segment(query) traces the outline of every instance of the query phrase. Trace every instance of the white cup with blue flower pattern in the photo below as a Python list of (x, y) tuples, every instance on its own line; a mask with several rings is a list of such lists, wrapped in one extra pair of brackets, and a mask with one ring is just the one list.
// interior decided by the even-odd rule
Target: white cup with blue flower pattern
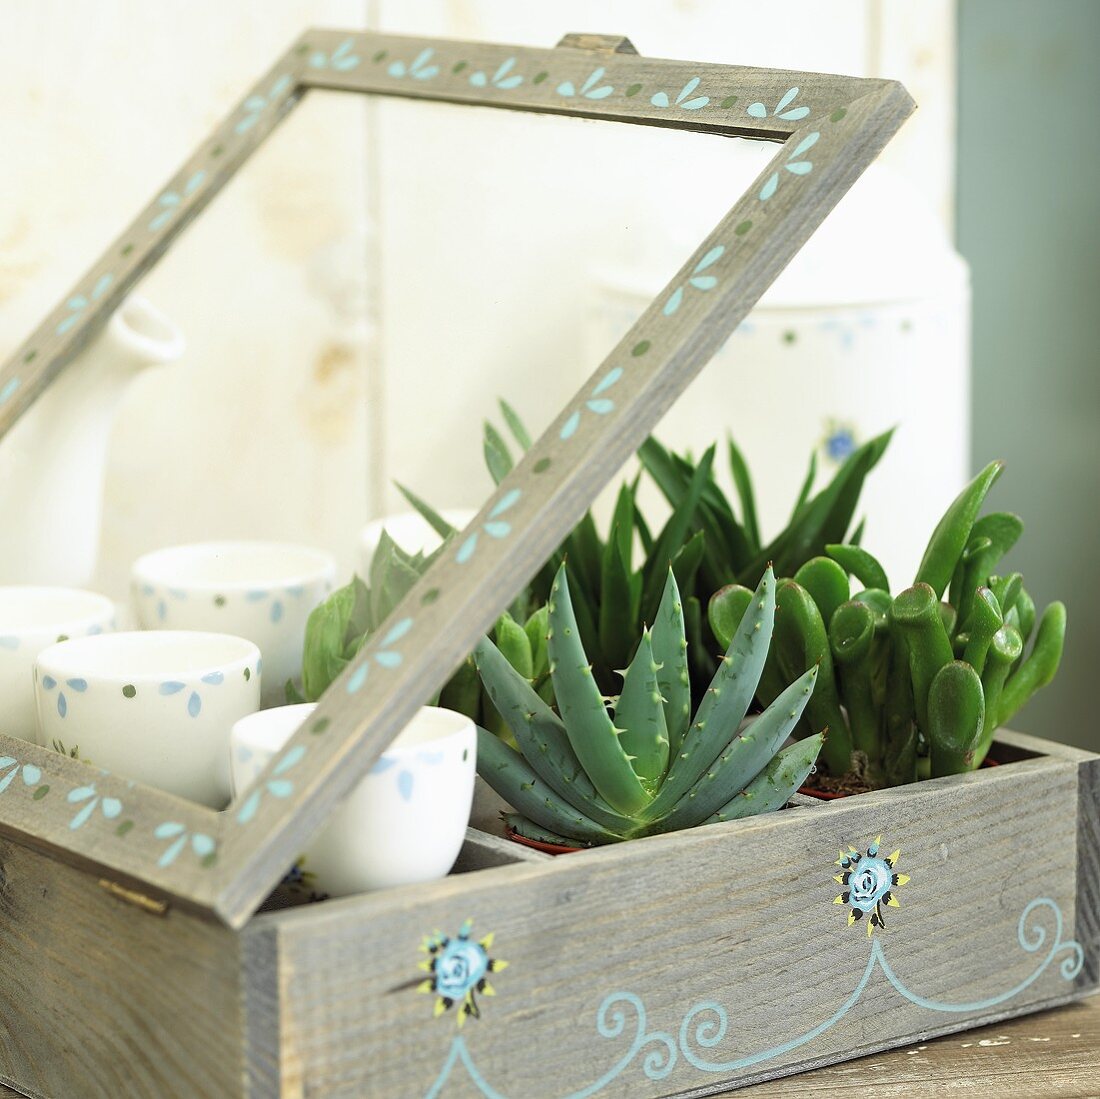
[[(471, 811), (476, 767), (476, 730), (470, 718), (437, 707), (422, 707), (310, 844), (296, 867), (296, 875), (303, 876), (315, 893), (340, 896), (443, 877), (451, 870), (462, 846)], [(311, 703), (265, 710), (237, 722), (231, 734), (231, 764), (237, 813), (247, 820), (251, 804), (266, 796), (286, 796), (286, 776), (271, 774), (262, 785), (256, 785), (262, 771), (316, 708)]]
[(265, 668), (263, 706), (281, 705), (286, 701), (285, 686), (287, 680), (300, 681), (307, 616), (332, 591), (337, 565), (329, 553), (310, 547), (276, 542), (238, 541), (192, 544), (157, 550), (136, 560), (130, 577), (137, 623), (144, 629), (194, 630), (224, 632), (248, 638), (260, 648)]
[(2, 586), (0, 590), (0, 732), (32, 742), (38, 740), (33, 681), (34, 661), (41, 650), (64, 639), (110, 632), (116, 629), (116, 607), (111, 600), (95, 593), (68, 588), (23, 586)]
[(133, 631), (68, 640), (41, 650), (35, 662), (34, 688), (39, 726), (39, 743), (110, 771), (220, 810), (228, 803), (230, 791), (228, 755), (231, 728), (239, 719), (259, 709), (261, 685), (260, 651), (252, 641), (230, 635), (185, 631)]

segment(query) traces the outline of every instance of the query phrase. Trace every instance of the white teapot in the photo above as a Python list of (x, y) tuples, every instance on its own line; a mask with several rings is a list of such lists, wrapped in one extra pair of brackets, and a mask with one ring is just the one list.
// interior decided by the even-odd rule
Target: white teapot
[(100, 536), (104, 474), (110, 433), (124, 390), (140, 369), (180, 359), (186, 343), (176, 326), (142, 297), (133, 296), (124, 301), (98, 336), (72, 361), (0, 442), (0, 584), (44, 584), (80, 587), (89, 583), (95, 570)]

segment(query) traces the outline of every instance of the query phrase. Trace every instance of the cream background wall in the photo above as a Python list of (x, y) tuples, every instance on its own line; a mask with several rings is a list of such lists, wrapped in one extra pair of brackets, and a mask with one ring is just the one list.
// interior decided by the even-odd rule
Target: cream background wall
[[(486, 486), (475, 432), (495, 393), (518, 395), (537, 424), (591, 371), (577, 332), (575, 356), (563, 358), (559, 319), (579, 307), (587, 276), (585, 255), (598, 253), (622, 215), (624, 186), (644, 163), (647, 192), (675, 195), (683, 179), (676, 134), (626, 134), (595, 125), (571, 127), (570, 152), (604, 165), (598, 177), (555, 161), (556, 120), (444, 108), (428, 113), (330, 96), (306, 102), (149, 278), (143, 290), (185, 329), (191, 346), (183, 364), (143, 377), (132, 389), (116, 431), (108, 475), (101, 585), (118, 593), (134, 556), (157, 545), (208, 537), (249, 536), (305, 540), (335, 548), (350, 568), (356, 532), (366, 518), (395, 506), (394, 476), (459, 504), (478, 502)], [(627, 33), (643, 53), (898, 77), (912, 89), (922, 109), (886, 155), (948, 220), (952, 187), (953, 1), (928, 0), (916, 16), (885, 0), (791, 0), (776, 11), (738, 0), (527, 4), (499, 0), (0, 0), (0, 354), (12, 348), (303, 25), (324, 24), (551, 45), (568, 29)], [(513, 200), (550, 176), (532, 207)], [(719, 409), (702, 434), (723, 430)], [(436, 168), (453, 186), (432, 183)], [(700, 154), (717, 164), (724, 149)]]

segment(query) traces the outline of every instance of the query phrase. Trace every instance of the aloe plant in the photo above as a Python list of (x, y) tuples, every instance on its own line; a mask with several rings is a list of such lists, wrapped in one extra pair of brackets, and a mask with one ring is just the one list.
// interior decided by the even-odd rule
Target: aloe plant
[(774, 624), (775, 584), (771, 569), (766, 570), (695, 715), (691, 715), (684, 613), (674, 572), (667, 571), (652, 629), (645, 629), (616, 698), (609, 699), (596, 683), (582, 640), (565, 564), (556, 572), (549, 599), (547, 646), (558, 713), (542, 699), (488, 638), (479, 643), (474, 658), (487, 691), (515, 737), (516, 750), (485, 729), (478, 730), (478, 769), (483, 778), (517, 811), (508, 817), (511, 827), (523, 837), (564, 845), (598, 845), (766, 812), (783, 806), (812, 769), (823, 741), (820, 733), (781, 749), (812, 696), (817, 670), (810, 668), (784, 689), (769, 708), (745, 728), (741, 727), (765, 663)]
[[(891, 785), (974, 769), (986, 758), (994, 734), (1035, 692), (1054, 678), (1062, 655), (1066, 621), (1065, 606), (1058, 601), (1047, 607), (1036, 626), (1036, 609), (1017, 572), (1001, 576), (992, 572), (1023, 532), (1022, 520), (1006, 512), (980, 514), (986, 496), (1003, 467), (995, 461), (982, 470), (949, 506), (932, 534), (912, 586), (891, 598), (887, 576), (880, 563), (862, 547), (832, 544), (777, 584), (777, 632), (757, 696), (762, 705), (776, 696), (783, 680), (812, 666), (819, 668), (818, 684), (796, 736), (826, 726), (831, 730), (821, 760), (833, 774), (856, 772), (873, 785)], [(733, 584), (715, 593), (707, 609), (711, 625), (719, 640), (730, 636), (753, 593)], [(863, 586), (852, 594), (851, 577)]]

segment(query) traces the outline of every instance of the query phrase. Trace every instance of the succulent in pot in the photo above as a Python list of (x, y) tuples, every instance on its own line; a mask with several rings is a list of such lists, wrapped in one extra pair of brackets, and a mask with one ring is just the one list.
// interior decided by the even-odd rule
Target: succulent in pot
[[(785, 678), (811, 667), (819, 668), (818, 684), (797, 735), (808, 735), (820, 722), (831, 729), (821, 760), (834, 776), (854, 775), (868, 786), (887, 786), (971, 770), (983, 763), (995, 731), (1056, 674), (1065, 640), (1065, 605), (1054, 602), (1039, 617), (1018, 573), (1000, 576), (991, 572), (1023, 533), (1020, 517), (1002, 511), (978, 516), (987, 493), (1003, 468), (994, 461), (973, 479), (947, 509), (931, 536), (913, 585), (892, 598), (886, 574), (877, 560), (860, 546), (832, 544), (777, 585), (776, 637), (758, 689), (758, 701), (764, 705), (780, 691)], [(718, 640), (730, 636), (753, 593), (733, 584), (714, 594), (707, 611)], [(852, 594), (850, 576), (864, 586)]]
[(675, 575), (669, 570), (652, 628), (645, 630), (616, 698), (608, 699), (597, 685), (580, 636), (566, 565), (561, 564), (550, 592), (547, 645), (558, 714), (542, 699), (487, 638), (479, 644), (474, 657), (486, 690), (513, 733), (518, 751), (482, 728), (478, 735), (478, 772), (517, 812), (508, 817), (509, 826), (522, 837), (555, 845), (592, 846), (742, 817), (783, 807), (812, 769), (823, 739), (822, 732), (782, 749), (813, 693), (817, 669), (806, 670), (748, 725), (742, 725), (768, 653), (775, 615), (775, 581), (770, 568), (765, 572), (702, 701), (692, 718), (683, 609)]

